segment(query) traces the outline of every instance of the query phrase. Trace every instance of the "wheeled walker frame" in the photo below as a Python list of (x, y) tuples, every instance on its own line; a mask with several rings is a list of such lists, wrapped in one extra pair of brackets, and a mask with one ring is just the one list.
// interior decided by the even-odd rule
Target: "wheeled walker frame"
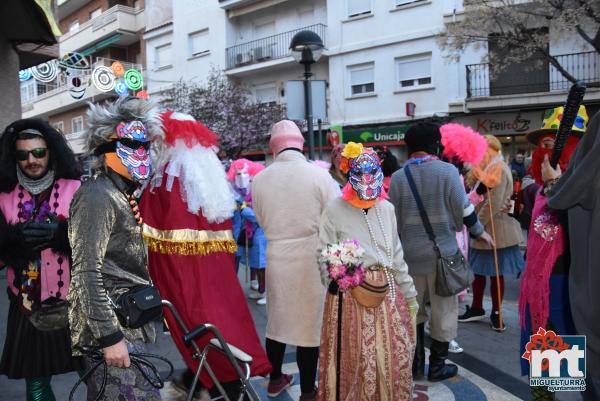
[[(186, 326), (178, 312), (170, 301), (166, 300), (162, 300), (162, 304), (167, 307), (184, 333), (183, 340), (194, 349), (193, 359), (199, 359), (200, 361), (191, 386), (187, 395), (186, 401), (192, 401), (195, 390), (198, 384), (200, 375), (204, 368), (221, 395), (211, 400), (213, 401), (219, 400), (232, 401), (242, 401), (246, 394), (251, 401), (261, 401), (260, 398), (250, 382), (252, 357), (236, 347), (226, 342), (218, 329), (213, 325), (209, 323), (203, 324), (190, 330)], [(237, 400), (231, 400), (227, 395), (221, 384), (217, 379), (215, 374), (207, 361), (207, 355), (211, 352), (219, 352), (227, 358), (239, 376), (240, 384), (240, 394)], [(202, 352), (194, 340), (208, 332), (214, 335)]]

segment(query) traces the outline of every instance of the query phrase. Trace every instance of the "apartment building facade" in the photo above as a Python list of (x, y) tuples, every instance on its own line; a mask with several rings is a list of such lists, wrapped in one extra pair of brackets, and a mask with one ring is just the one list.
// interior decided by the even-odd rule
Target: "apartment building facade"
[(52, 125), (64, 133), (74, 151), (80, 155), (84, 150), (83, 133), (86, 127), (87, 102), (96, 102), (117, 97), (116, 91), (104, 91), (92, 84), (92, 71), (99, 66), (110, 67), (114, 61), (119, 61), (125, 69), (134, 68), (143, 72), (145, 64), (145, 46), (142, 40), (142, 36), (145, 29), (144, 0), (57, 0), (55, 14), (62, 34), (59, 38), (59, 61), (67, 55), (77, 55), (77, 62), (85, 68), (74, 76), (69, 76), (69, 71), (59, 74), (50, 82), (37, 80), (35, 75), (25, 71), (24, 78), (21, 82), (21, 101), (23, 118), (34, 117), (47, 118)]
[[(372, 144), (401, 145), (404, 132), (412, 122), (422, 120), (441, 122), (454, 120), (472, 126), (482, 133), (498, 135), (508, 146), (509, 154), (525, 146), (524, 133), (539, 126), (544, 109), (563, 103), (570, 84), (548, 63), (533, 69), (526, 63), (509, 67), (503, 74), (491, 74), (489, 65), (482, 62), (490, 49), (486, 45), (466, 50), (456, 62), (447, 58), (435, 40), (445, 26), (464, 14), (463, 0), (219, 0), (198, 2), (191, 0), (147, 1), (147, 48), (149, 68), (149, 91), (157, 93), (180, 79), (202, 82), (212, 68), (222, 69), (232, 79), (247, 85), (258, 101), (287, 102), (286, 85), (288, 80), (301, 79), (302, 68), (289, 56), (288, 47), (293, 34), (302, 29), (311, 29), (323, 38), (326, 49), (322, 58), (313, 67), (314, 79), (327, 80), (327, 129), (337, 131), (344, 141), (354, 140)], [(550, 27), (549, 49), (577, 77), (593, 83), (600, 78), (600, 60), (592, 48), (574, 35), (566, 36)], [(598, 110), (600, 92), (591, 89), (585, 97), (590, 114)], [(168, 16), (156, 21), (156, 15)], [(402, 154), (402, 146), (395, 148)]]

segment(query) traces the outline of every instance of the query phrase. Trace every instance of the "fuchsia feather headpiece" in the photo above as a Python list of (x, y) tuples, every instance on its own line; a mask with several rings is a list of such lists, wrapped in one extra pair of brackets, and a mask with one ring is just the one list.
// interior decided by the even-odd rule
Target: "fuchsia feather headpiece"
[(253, 177), (265, 168), (263, 164), (249, 160), (244, 158), (240, 158), (233, 161), (231, 164), (227, 173), (227, 177), (232, 183), (235, 178), (236, 170), (242, 170), (245, 164), (249, 175), (249, 176)]
[(442, 138), (442, 144), (444, 148), (443, 156), (451, 160), (456, 158), (463, 162), (468, 163), (474, 166), (479, 164), (483, 158), (489, 145), (484, 137), (470, 127), (465, 126), (457, 123), (448, 123), (441, 126), (440, 130)]

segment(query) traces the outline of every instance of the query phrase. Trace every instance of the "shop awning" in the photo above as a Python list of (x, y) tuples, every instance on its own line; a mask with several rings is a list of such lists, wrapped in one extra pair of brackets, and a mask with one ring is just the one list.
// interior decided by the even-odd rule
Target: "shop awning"
[(2, 0), (0, 4), (0, 34), (15, 46), (20, 57), (20, 69), (24, 69), (59, 56), (56, 36), (62, 35), (51, 11), (52, 0)]

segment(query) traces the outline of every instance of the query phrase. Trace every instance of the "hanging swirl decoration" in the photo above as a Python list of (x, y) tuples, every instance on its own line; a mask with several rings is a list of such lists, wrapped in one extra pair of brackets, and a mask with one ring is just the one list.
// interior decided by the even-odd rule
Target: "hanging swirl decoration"
[(133, 69), (129, 69), (125, 72), (124, 79), (126, 84), (129, 89), (136, 91), (142, 89), (143, 85), (143, 79), (142, 75), (139, 70), (131, 68)]
[(95, 86), (99, 90), (103, 92), (107, 92), (112, 91), (115, 87), (115, 81), (116, 79), (112, 71), (112, 69), (106, 66), (99, 66), (94, 69), (92, 73), (92, 81)]
[(126, 84), (124, 79), (120, 79), (116, 81), (115, 86), (115, 92), (120, 96), (126, 96), (128, 93), (128, 88)]
[(59, 71), (56, 59), (43, 63), (32, 68), (31, 71), (33, 78), (40, 82), (47, 83), (54, 81), (58, 77)]
[(120, 61), (114, 61), (111, 65), (112, 72), (113, 72), (116, 77), (123, 77), (124, 73), (125, 73), (125, 69), (123, 65)]
[(22, 82), (29, 80), (32, 76), (32, 73), (31, 68), (26, 68), (28, 69), (20, 70), (19, 73), (19, 80)]

